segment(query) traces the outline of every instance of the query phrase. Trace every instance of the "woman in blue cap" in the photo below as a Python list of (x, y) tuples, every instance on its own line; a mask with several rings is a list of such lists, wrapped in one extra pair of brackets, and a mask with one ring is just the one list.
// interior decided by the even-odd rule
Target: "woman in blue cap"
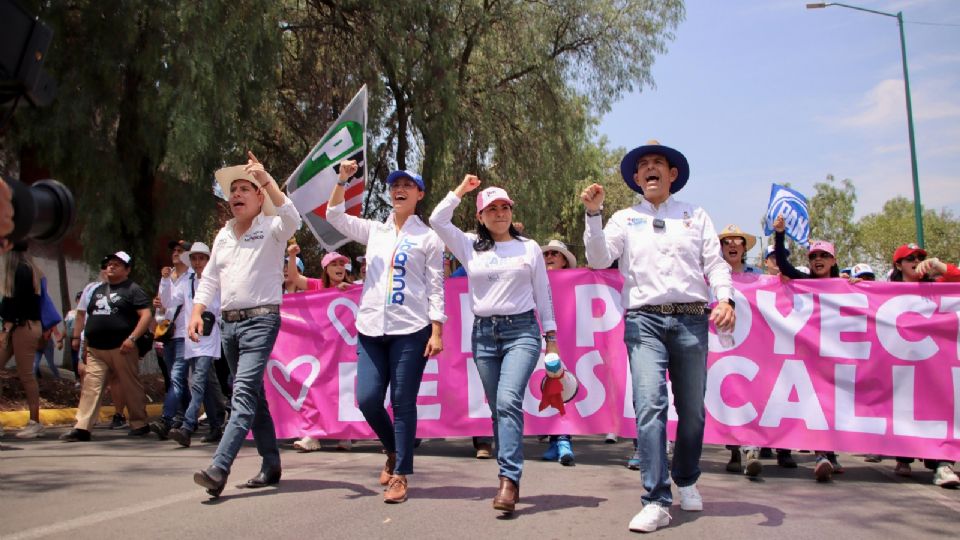
[[(427, 358), (442, 352), (442, 325), (445, 321), (442, 260), (443, 243), (416, 213), (418, 202), (424, 198), (424, 182), (417, 173), (403, 170), (391, 172), (386, 181), (393, 210), (384, 223), (348, 215), (345, 210), (345, 192), (361, 180), (356, 177), (359, 167), (354, 160), (340, 162), (339, 179), (329, 200), (326, 217), (329, 223), (349, 239), (366, 245), (365, 259), (368, 267), (356, 321), (358, 336), (357, 398), (361, 412), (382, 443), (387, 454), (386, 464), (380, 474), (380, 484), (387, 486), (383, 500), (388, 503), (403, 503), (407, 497), (407, 476), (413, 473), (413, 453), (417, 421), (416, 400)], [(391, 391), (393, 421), (383, 406), (388, 385)]]

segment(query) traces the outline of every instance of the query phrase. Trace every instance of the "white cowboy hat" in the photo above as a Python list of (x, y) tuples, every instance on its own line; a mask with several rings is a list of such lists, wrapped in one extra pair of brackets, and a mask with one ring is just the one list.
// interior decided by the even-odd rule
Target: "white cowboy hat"
[[(233, 182), (237, 180), (246, 180), (250, 182), (260, 190), (263, 191), (259, 183), (253, 176), (253, 175), (245, 170), (246, 165), (236, 165), (238, 166), (225, 167), (220, 169), (215, 172), (215, 178), (220, 187), (223, 192), (225, 198), (229, 201), (230, 197), (230, 188)], [(268, 216), (272, 216), (276, 215), (276, 209), (269, 195), (264, 192), (264, 201), (262, 207), (262, 213)]]
[(181, 254), (180, 258), (183, 263), (189, 267), (191, 266), (190, 255), (196, 253), (206, 254), (209, 258), (211, 252), (210, 248), (204, 243), (199, 241), (191, 244), (190, 249)]
[(757, 240), (756, 236), (747, 233), (743, 231), (736, 225), (730, 224), (718, 234), (718, 238), (722, 241), (725, 237), (740, 237), (744, 238), (745, 244), (745, 251), (750, 251), (755, 245)]
[(574, 255), (562, 241), (554, 239), (546, 244), (541, 246), (542, 252), (551, 251), (556, 251), (562, 254), (566, 259), (568, 263), (568, 268), (577, 268), (577, 261)]

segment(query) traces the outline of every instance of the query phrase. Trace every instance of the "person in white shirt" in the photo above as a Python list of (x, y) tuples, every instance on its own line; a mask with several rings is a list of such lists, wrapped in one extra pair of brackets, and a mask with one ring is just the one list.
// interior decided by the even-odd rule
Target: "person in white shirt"
[(274, 426), (265, 397), (263, 382), (265, 367), (279, 332), (282, 271), (281, 264), (287, 243), (302, 223), (298, 212), (291, 201), (280, 190), (275, 181), (250, 151), (247, 165), (222, 168), (214, 175), (223, 192), (228, 194), (233, 216), (218, 233), (197, 291), (188, 329), (189, 338), (198, 343), (203, 331), (203, 314), (219, 297), (221, 307), (223, 352), (234, 378), (230, 418), (210, 466), (194, 474), (194, 481), (214, 497), (218, 497), (224, 488), (232, 464), (251, 428), (262, 463), (260, 473), (246, 482), (245, 487), (255, 488), (278, 483), (281, 475), (281, 464)]
[(558, 353), (553, 305), (543, 255), (537, 243), (521, 236), (513, 225), (513, 202), (503, 188), (491, 187), (479, 191), (477, 197), (477, 235), (467, 234), (451, 223), (452, 216), (463, 196), (479, 187), (481, 182), (476, 176), (467, 174), (460, 185), (437, 205), (430, 218), (431, 225), (453, 254), (466, 268), (471, 296), (474, 319), (471, 350), (492, 414), (500, 483), (492, 505), (498, 510), (512, 514), (519, 499), (519, 486), (523, 465), (522, 441), (524, 420), (522, 406), (525, 390), (541, 353), (541, 325), (548, 352)]
[[(189, 367), (185, 359), (186, 323), (190, 314), (184, 308), (185, 289), (189, 289), (196, 278), (189, 264), (184, 264), (182, 257), (188, 248), (184, 240), (175, 240), (168, 243), (171, 254), (172, 267), (164, 267), (161, 271), (161, 282), (159, 286), (161, 303), (165, 309), (165, 318), (169, 326), (164, 336), (163, 359), (169, 375), (170, 383), (164, 399), (161, 418), (149, 424), (151, 431), (157, 435), (160, 440), (167, 440), (169, 432), (177, 419), (181, 418), (190, 402)], [(176, 295), (179, 300), (176, 304), (170, 303), (171, 289), (176, 289)], [(162, 292), (164, 288), (164, 281), (167, 281), (166, 296)]]
[[(594, 183), (580, 194), (586, 210), (584, 239), (588, 263), (595, 268), (606, 268), (616, 260), (624, 281), (622, 299), (626, 311), (624, 337), (629, 358), (637, 425), (642, 481), (647, 493), (643, 495), (644, 509), (629, 522), (630, 531), (650, 532), (669, 523), (672, 500), (671, 474), (679, 489), (681, 508), (687, 511), (702, 511), (702, 499), (695, 485), (699, 477), (705, 418), (706, 359), (708, 350), (708, 321), (713, 321), (719, 331), (732, 331), (735, 321), (730, 268), (721, 255), (720, 242), (711, 220), (703, 209), (671, 197), (685, 185), (689, 177), (689, 164), (681, 152), (652, 141), (629, 152), (621, 161), (621, 175), (628, 186), (643, 196), (641, 203), (614, 213), (604, 229), (602, 222), (603, 187)], [(666, 440), (668, 399), (666, 375), (669, 371), (678, 421), (672, 468), (666, 459)], [(711, 312), (705, 308), (710, 299), (710, 286), (719, 303)]]
[[(201, 335), (198, 341), (186, 340), (184, 352), (184, 363), (191, 369), (193, 374), (190, 386), (190, 400), (186, 408), (181, 426), (168, 431), (168, 436), (183, 447), (190, 447), (192, 434), (198, 429), (198, 419), (200, 406), (205, 405), (211, 435), (207, 440), (220, 440), (222, 405), (219, 400), (219, 383), (213, 363), (221, 357), (221, 336), (218, 322), (220, 313), (220, 302), (218, 297), (214, 296), (205, 313), (204, 330), (210, 329), (209, 334)], [(171, 278), (166, 276), (160, 282), (159, 294), (165, 306), (182, 306), (185, 313), (192, 313), (197, 285), (210, 258), (210, 248), (202, 242), (197, 241), (190, 245), (190, 249), (181, 254), (181, 259), (189, 263), (192, 271), (186, 278), (185, 287), (177, 287)]]
[[(339, 163), (339, 180), (328, 201), (327, 218), (329, 223), (349, 239), (366, 245), (365, 259), (368, 268), (356, 321), (358, 333), (357, 401), (364, 417), (383, 445), (388, 458), (379, 478), (381, 485), (387, 486), (384, 496), (385, 503), (401, 503), (407, 499), (408, 475), (413, 474), (413, 458), (417, 419), (416, 400), (427, 359), (442, 351), (442, 326), (446, 319), (444, 308), (442, 261), (443, 246), (437, 235), (415, 214), (417, 205), (424, 195), (423, 178), (411, 171), (393, 171), (387, 178), (393, 211), (383, 223), (346, 215), (344, 199), (345, 188), (357, 173), (358, 165), (352, 159)], [(383, 404), (389, 384), (394, 418), (392, 422)]]

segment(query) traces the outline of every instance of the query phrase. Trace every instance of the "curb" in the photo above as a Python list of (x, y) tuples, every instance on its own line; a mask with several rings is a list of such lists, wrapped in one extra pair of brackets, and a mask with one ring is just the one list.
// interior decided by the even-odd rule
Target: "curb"
[[(65, 408), (61, 409), (40, 409), (40, 422), (45, 426), (68, 425), (73, 424), (78, 410), (77, 408)], [(0, 412), (0, 424), (5, 428), (22, 428), (29, 422), (29, 412), (25, 410), (13, 411)], [(99, 413), (99, 422), (109, 422), (116, 411), (114, 406), (101, 406)], [(162, 404), (155, 403), (146, 405), (147, 417), (156, 417), (162, 415)]]

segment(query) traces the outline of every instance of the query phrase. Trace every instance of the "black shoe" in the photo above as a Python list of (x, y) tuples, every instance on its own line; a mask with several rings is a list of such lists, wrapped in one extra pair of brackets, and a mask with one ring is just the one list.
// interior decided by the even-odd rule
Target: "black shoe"
[(91, 440), (91, 435), (90, 431), (81, 429), (74, 428), (58, 437), (60, 440), (66, 442), (87, 442)]
[(201, 439), (201, 442), (206, 443), (214, 443), (218, 442), (222, 439), (223, 433), (223, 429), (217, 428), (219, 429), (213, 429), (206, 435)]
[(161, 420), (152, 422), (148, 426), (148, 432), (152, 432), (156, 434), (159, 440), (167, 440), (169, 435), (170, 430), (170, 426), (166, 422)]
[(263, 469), (254, 477), (248, 480), (242, 487), (250, 488), (253, 489), (266, 487), (270, 485), (274, 485), (279, 483), (281, 476), (281, 468), (269, 468), (267, 469)]
[(138, 428), (133, 428), (128, 431), (127, 435), (132, 437), (137, 436), (144, 436), (150, 433), (151, 429), (149, 425), (145, 425)]
[(112, 418), (110, 429), (115, 430), (123, 429), (128, 427), (127, 421), (123, 415), (119, 413), (115, 413)]
[(738, 473), (742, 473), (741, 456), (740, 448), (736, 447), (735, 449), (731, 450), (731, 455), (730, 459), (726, 465), (725, 469), (727, 472)]
[(173, 440), (183, 447), (191, 447), (191, 432), (184, 428), (175, 428), (168, 431), (169, 438)]
[(772, 449), (767, 447), (763, 447), (760, 451), (759, 456), (762, 459), (770, 459), (774, 458)]
[(228, 474), (224, 471), (215, 466), (211, 465), (206, 469), (194, 473), (194, 482), (202, 487), (206, 488), (207, 493), (212, 497), (217, 498), (222, 492), (225, 486)]
[(789, 451), (787, 452), (777, 452), (777, 463), (780, 467), (794, 469), (799, 467)]

